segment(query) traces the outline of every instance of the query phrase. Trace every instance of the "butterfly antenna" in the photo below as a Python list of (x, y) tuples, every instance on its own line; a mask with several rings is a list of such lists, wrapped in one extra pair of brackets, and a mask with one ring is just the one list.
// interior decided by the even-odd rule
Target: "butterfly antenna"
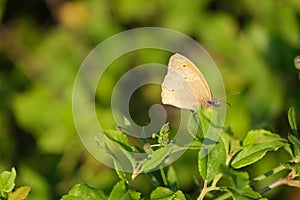
[(238, 92), (230, 94), (218, 99), (218, 101), (223, 102), (221, 103), (226, 103), (230, 108), (231, 106), (232, 105), (224, 100), (224, 99), (228, 97), (228, 96), (237, 95), (235, 94), (240, 94), (240, 92)]
[(240, 94), (240, 92), (235, 92), (237, 93), (232, 93), (223, 97), (219, 98), (220, 101), (230, 96)]

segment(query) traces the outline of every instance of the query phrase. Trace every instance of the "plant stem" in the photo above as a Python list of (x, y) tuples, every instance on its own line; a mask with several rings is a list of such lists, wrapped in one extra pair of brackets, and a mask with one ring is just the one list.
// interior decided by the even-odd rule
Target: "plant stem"
[(160, 171), (162, 178), (164, 186), (167, 186), (168, 184), (167, 178), (164, 170), (161, 166), (160, 169)]
[(259, 191), (260, 194), (262, 194), (274, 188), (284, 184), (288, 185), (293, 186), (299, 187), (299, 182), (296, 180), (292, 180), (298, 175), (296, 175), (297, 173), (295, 169), (293, 169), (288, 175), (288, 176), (283, 179), (282, 178), (273, 183)]
[(203, 188), (198, 198), (196, 199), (199, 200), (203, 200), (206, 194), (211, 191), (214, 190), (216, 190), (220, 188), (216, 186), (217, 182), (219, 181), (222, 176), (221, 172), (220, 174), (216, 175), (216, 176), (213, 180), (212, 184), (209, 186), (208, 187), (208, 183), (206, 179), (204, 182)]
[(222, 175), (221, 173), (219, 174), (217, 174), (213, 180), (212, 185), (211, 183), (211, 188), (212, 188), (216, 189), (217, 187), (216, 186), (217, 182), (221, 179)]
[(208, 183), (205, 179), (204, 181), (203, 188), (198, 198), (196, 199), (199, 200), (203, 200), (207, 192), (207, 185)]
[(259, 193), (262, 194), (280, 185), (285, 184), (286, 184), (286, 179), (280, 179), (270, 185), (260, 190)]
[(252, 185), (257, 182), (259, 182), (270, 176), (279, 172), (286, 169), (287, 168), (283, 165), (280, 165), (276, 167), (262, 175), (258, 176), (251, 180), (250, 185)]

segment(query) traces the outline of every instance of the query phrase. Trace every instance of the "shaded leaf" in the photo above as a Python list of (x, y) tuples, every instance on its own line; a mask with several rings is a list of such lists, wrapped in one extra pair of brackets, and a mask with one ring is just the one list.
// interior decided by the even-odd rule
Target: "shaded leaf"
[(299, 137), (297, 126), (296, 119), (296, 115), (295, 108), (293, 107), (291, 107), (288, 112), (288, 120), (293, 133), (295, 136)]
[(240, 172), (230, 169), (223, 165), (221, 168), (221, 170), (224, 176), (225, 177), (230, 180), (231, 184), (230, 185), (232, 186), (228, 187), (223, 187), (222, 190), (228, 191), (234, 199), (238, 200), (257, 199), (261, 199), (261, 195), (257, 192), (252, 189), (249, 185), (250, 182), (248, 173), (244, 172)]
[(169, 185), (170, 189), (172, 189), (174, 191), (178, 190), (179, 186), (178, 188), (178, 182), (175, 170), (174, 169), (172, 166), (173, 165), (170, 165), (167, 173), (167, 178)]
[(135, 160), (131, 152), (129, 152), (123, 149), (120, 149), (113, 144), (109, 143), (105, 143), (105, 149), (108, 154), (113, 158), (114, 162), (114, 166), (119, 176), (121, 177), (123, 176), (121, 171), (133, 171), (133, 169), (136, 164)]
[(288, 139), (292, 145), (290, 147), (292, 152), (291, 152), (293, 157), (297, 157), (295, 156), (299, 155), (300, 151), (300, 143), (299, 139), (295, 136), (289, 133), (288, 135)]
[(123, 132), (115, 130), (105, 130), (104, 133), (108, 138), (119, 145), (127, 151), (131, 152), (135, 150), (136, 149), (132, 146), (131, 146), (128, 138)]
[(267, 200), (266, 198), (262, 198), (260, 194), (257, 192), (256, 192), (250, 188), (245, 189), (241, 191), (236, 191), (235, 188), (229, 187), (225, 189), (227, 190), (225, 191), (228, 191), (230, 193), (233, 200)]

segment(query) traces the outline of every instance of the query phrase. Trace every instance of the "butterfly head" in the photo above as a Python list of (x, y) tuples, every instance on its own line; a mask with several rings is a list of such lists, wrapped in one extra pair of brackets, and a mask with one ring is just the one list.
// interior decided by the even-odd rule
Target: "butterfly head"
[(215, 108), (220, 106), (221, 105), (221, 101), (218, 99), (213, 98), (210, 100), (206, 102), (208, 103), (210, 107)]

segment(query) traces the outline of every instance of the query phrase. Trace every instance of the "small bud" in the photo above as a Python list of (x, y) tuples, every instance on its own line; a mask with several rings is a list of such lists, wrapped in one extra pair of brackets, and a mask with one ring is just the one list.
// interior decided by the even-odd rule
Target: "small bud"
[(149, 143), (145, 143), (147, 144), (144, 144), (143, 148), (146, 153), (151, 153), (153, 150), (150, 144)]
[(296, 56), (294, 59), (294, 62), (296, 69), (300, 70), (300, 56)]
[(164, 146), (168, 144), (169, 142), (169, 138), (164, 138), (162, 142), (162, 146), (163, 144)]
[(168, 122), (162, 126), (161, 131), (162, 132), (168, 132), (169, 130), (169, 122)]

